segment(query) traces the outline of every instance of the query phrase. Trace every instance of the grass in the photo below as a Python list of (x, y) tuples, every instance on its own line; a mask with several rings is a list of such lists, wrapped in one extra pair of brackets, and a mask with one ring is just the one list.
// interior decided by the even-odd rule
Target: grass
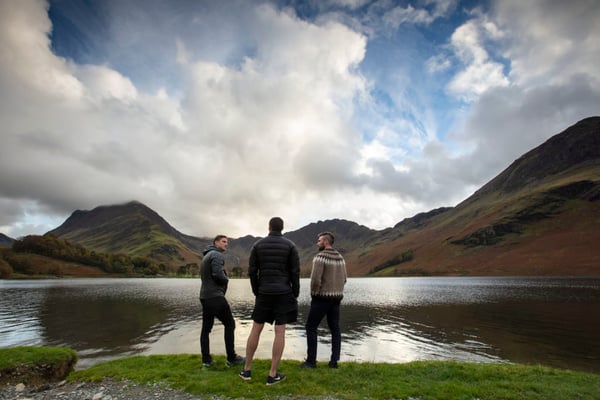
[(106, 377), (114, 379), (127, 379), (142, 383), (162, 382), (169, 386), (211, 399), (216, 395), (228, 398), (270, 398), (275, 397), (298, 398), (387, 399), (456, 399), (551, 400), (600, 399), (600, 375), (545, 367), (508, 364), (486, 364), (438, 361), (421, 361), (402, 364), (374, 363), (341, 363), (339, 369), (328, 369), (324, 363), (318, 369), (299, 369), (299, 361), (283, 360), (279, 370), (287, 375), (287, 380), (274, 386), (265, 386), (270, 360), (254, 360), (253, 365), (253, 380), (245, 381), (238, 378), (239, 367), (226, 367), (224, 357), (215, 357), (216, 365), (210, 369), (202, 369), (199, 355), (184, 354), (180, 355), (160, 355), (128, 357), (96, 365), (84, 370), (72, 372), (68, 380), (99, 381)]
[(77, 360), (77, 353), (72, 349), (61, 347), (16, 347), (12, 348), (0, 349), (0, 384), (13, 384), (21, 382), (33, 385), (64, 379), (72, 370)]
[[(83, 370), (72, 371), (72, 365), (77, 353), (67, 348), (33, 347), (0, 349), (0, 377), (10, 377), (11, 371), (19, 371), (18, 378), (29, 383), (43, 384), (39, 372), (45, 371), (47, 380), (63, 379), (70, 370), (66, 380), (73, 382), (88, 381), (99, 382), (106, 378), (152, 384), (159, 383), (205, 398), (232, 398), (341, 399), (482, 400), (565, 400), (591, 400), (600, 398), (600, 375), (546, 367), (509, 364), (487, 364), (440, 361), (420, 361), (401, 364), (343, 362), (338, 369), (328, 369), (324, 362), (316, 369), (299, 369), (299, 361), (283, 360), (279, 370), (287, 375), (287, 380), (273, 386), (265, 386), (270, 360), (255, 360), (253, 364), (253, 379), (245, 382), (236, 376), (242, 367), (227, 367), (223, 356), (215, 356), (216, 365), (209, 369), (202, 369), (200, 356), (195, 354), (132, 356), (98, 364)], [(27, 376), (28, 372), (36, 375), (37, 380)], [(7, 379), (4, 383), (15, 383)]]

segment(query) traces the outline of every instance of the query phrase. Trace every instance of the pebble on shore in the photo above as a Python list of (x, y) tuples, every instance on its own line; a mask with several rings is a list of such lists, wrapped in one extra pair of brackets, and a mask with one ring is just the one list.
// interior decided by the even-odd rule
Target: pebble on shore
[(66, 400), (117, 400), (121, 399), (140, 400), (152, 399), (157, 400), (199, 400), (199, 397), (159, 384), (140, 385), (129, 381), (115, 381), (106, 379), (101, 382), (77, 382), (71, 383), (64, 381), (56, 383), (28, 387), (22, 383), (15, 385), (6, 385), (0, 389), (0, 400), (53, 400), (57, 399)]

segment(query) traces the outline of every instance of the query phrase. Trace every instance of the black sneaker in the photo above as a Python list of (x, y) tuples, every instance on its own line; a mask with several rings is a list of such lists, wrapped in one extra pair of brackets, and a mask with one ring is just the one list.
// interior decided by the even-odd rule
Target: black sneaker
[(211, 361), (204, 362), (202, 363), (202, 367), (205, 368), (209, 368), (213, 367), (215, 363), (214, 360), (209, 360)]
[(300, 368), (306, 369), (307, 368), (312, 368), (312, 369), (316, 368), (316, 363), (311, 363), (307, 361), (304, 361), (304, 362), (300, 364)]
[(236, 357), (232, 360), (227, 360), (226, 364), (227, 366), (240, 365), (245, 363), (245, 358), (238, 355), (236, 355)]
[(328, 368), (337, 369), (338, 367), (338, 363), (335, 361), (330, 361), (328, 365), (330, 367)]
[(243, 370), (239, 373), (239, 377), (244, 380), (251, 380), (251, 370)]
[(276, 374), (274, 377), (268, 376), (267, 380), (266, 385), (273, 385), (280, 382), (285, 379), (286, 376), (284, 374), (280, 373), (276, 373)]

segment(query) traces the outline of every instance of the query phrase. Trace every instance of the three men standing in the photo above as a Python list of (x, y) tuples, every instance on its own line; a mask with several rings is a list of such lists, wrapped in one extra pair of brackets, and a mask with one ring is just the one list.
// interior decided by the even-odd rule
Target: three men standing
[(307, 339), (307, 358), (300, 366), (304, 368), (315, 368), (317, 352), (317, 330), (320, 323), (325, 316), (332, 336), (332, 346), (329, 368), (337, 368), (341, 350), (341, 334), (339, 322), (340, 316), (340, 304), (343, 297), (343, 291), (347, 278), (345, 261), (342, 255), (333, 248), (334, 236), (331, 232), (323, 232), (318, 235), (317, 246), (320, 252), (314, 257), (310, 281), (311, 305), (305, 327)]
[[(257, 241), (253, 246), (250, 253), (248, 274), (255, 299), (255, 305), (252, 314), (253, 324), (246, 345), (246, 359), (235, 354), (234, 345), (235, 322), (225, 296), (229, 279), (225, 270), (223, 252), (228, 248), (228, 238), (219, 234), (204, 252), (201, 270), (202, 285), (199, 297), (203, 307), (203, 320), (200, 340), (203, 366), (210, 367), (214, 363), (210, 354), (209, 337), (216, 316), (225, 326), (225, 341), (228, 365), (244, 364), (244, 369), (238, 374), (243, 380), (251, 380), (251, 365), (265, 323), (274, 324), (275, 337), (272, 346), (272, 356), (267, 385), (275, 384), (285, 379), (285, 375), (277, 371), (285, 346), (285, 332), (286, 324), (296, 322), (298, 313), (298, 299), (300, 288), (300, 264), (298, 251), (294, 243), (282, 235), (283, 219), (274, 216), (269, 222), (269, 235)], [(332, 345), (329, 368), (337, 368), (341, 349), (340, 306), (347, 277), (345, 261), (342, 255), (333, 248), (334, 236), (330, 231), (318, 234), (317, 246), (320, 252), (314, 257), (310, 281), (311, 305), (305, 328), (307, 337), (307, 357), (300, 367), (309, 368), (316, 368), (317, 344), (317, 329), (323, 318), (327, 316), (327, 322), (332, 336)]]

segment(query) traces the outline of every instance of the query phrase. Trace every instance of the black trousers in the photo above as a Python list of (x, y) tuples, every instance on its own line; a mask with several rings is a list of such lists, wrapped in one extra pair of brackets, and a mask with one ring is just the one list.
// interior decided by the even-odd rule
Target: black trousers
[(313, 364), (317, 363), (316, 362), (318, 337), (317, 329), (322, 319), (326, 316), (328, 326), (330, 330), (332, 338), (332, 345), (330, 361), (335, 362), (339, 361), (341, 349), (341, 333), (339, 321), (340, 317), (340, 301), (335, 302), (312, 299), (308, 317), (305, 325), (307, 340), (307, 355), (306, 362)]
[(203, 309), (202, 322), (202, 326), (200, 338), (200, 342), (202, 358), (202, 362), (210, 362), (212, 359), (210, 352), (210, 344), (209, 335), (212, 329), (216, 317), (224, 326), (224, 339), (226, 350), (228, 360), (234, 360), (236, 356), (234, 345), (234, 340), (235, 322), (229, 305), (227, 301), (224, 297), (217, 297), (206, 299), (200, 299)]

